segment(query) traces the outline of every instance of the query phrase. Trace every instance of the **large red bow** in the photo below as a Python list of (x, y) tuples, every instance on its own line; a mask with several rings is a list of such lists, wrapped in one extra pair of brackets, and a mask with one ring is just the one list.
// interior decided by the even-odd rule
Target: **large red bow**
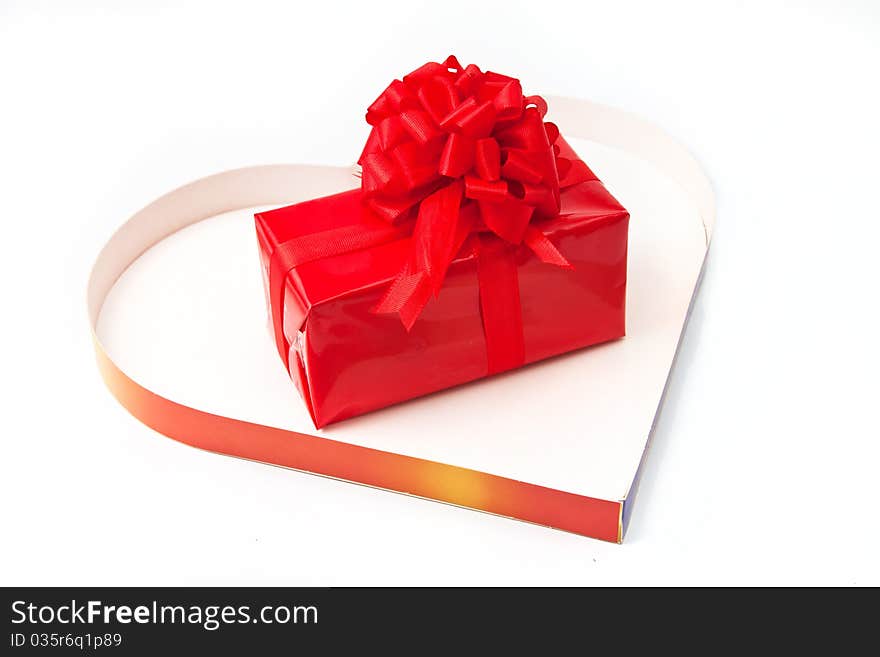
[(493, 250), (492, 235), (510, 245), (526, 244), (544, 262), (564, 267), (571, 266), (535, 223), (559, 214), (560, 189), (589, 178), (589, 169), (579, 160), (561, 159), (556, 141), (560, 130), (552, 123), (542, 121), (548, 107), (540, 96), (524, 96), (518, 79), (481, 70), (473, 64), (463, 68), (453, 55), (441, 63), (428, 63), (390, 85), (369, 108), (366, 117), (372, 129), (360, 159), (364, 202), (378, 215), (394, 225), (413, 219), (411, 257), (376, 307), (376, 312), (397, 313), (409, 330), (432, 295), (438, 295), (448, 268), (469, 236), (478, 235), (478, 246), (486, 252)]

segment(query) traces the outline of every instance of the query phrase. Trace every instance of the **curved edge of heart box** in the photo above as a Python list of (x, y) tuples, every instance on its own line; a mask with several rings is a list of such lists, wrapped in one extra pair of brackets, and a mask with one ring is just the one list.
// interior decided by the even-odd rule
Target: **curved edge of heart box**
[[(337, 191), (341, 176), (351, 176), (348, 169), (294, 165), (278, 165), (235, 170), (201, 179), (165, 195), (133, 216), (113, 236), (99, 255), (88, 283), (88, 309), (100, 372), (111, 391), (134, 416), (158, 432), (190, 445), (218, 453), (335, 478), (504, 516), (618, 543), (622, 541), (628, 527), (640, 478), (675, 360), (664, 371), (663, 384), (654, 396), (655, 409), (630, 486), (622, 496), (605, 500), (476, 470), (313, 435), (250, 423), (201, 411), (159, 396), (127, 375), (108, 355), (96, 332), (98, 316), (109, 291), (131, 263), (149, 248), (187, 225), (232, 210), (286, 202)], [(654, 165), (684, 189), (697, 211), (706, 241), (686, 312), (681, 318), (674, 353), (678, 350), (703, 273), (715, 216), (714, 195), (707, 177), (695, 159), (664, 132), (647, 121), (612, 108), (580, 100), (552, 98), (553, 117), (565, 134), (622, 150)]]

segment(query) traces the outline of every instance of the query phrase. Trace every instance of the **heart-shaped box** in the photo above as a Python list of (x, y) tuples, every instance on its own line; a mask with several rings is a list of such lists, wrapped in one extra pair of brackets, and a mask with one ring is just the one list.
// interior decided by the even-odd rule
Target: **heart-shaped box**
[[(626, 338), (556, 358), (506, 374), (349, 420), (316, 433), (307, 412), (291, 396), (289, 382), (278, 372), (277, 359), (249, 308), (262, 303), (262, 280), (254, 269), (252, 209), (291, 203), (355, 187), (351, 168), (280, 165), (236, 170), (204, 178), (164, 196), (132, 217), (110, 240), (96, 261), (88, 287), (89, 311), (100, 369), (110, 389), (139, 420), (168, 436), (203, 449), (468, 507), (611, 541), (622, 540), (636, 490), (640, 468), (703, 267), (714, 220), (714, 195), (700, 164), (658, 127), (622, 111), (583, 101), (555, 97), (549, 100), (554, 121), (631, 213)], [(238, 215), (200, 225), (163, 240), (193, 223), (238, 209)]]

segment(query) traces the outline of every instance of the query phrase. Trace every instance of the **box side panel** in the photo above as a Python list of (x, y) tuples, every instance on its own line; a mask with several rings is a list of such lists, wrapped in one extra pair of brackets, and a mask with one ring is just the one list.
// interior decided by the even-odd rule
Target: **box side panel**
[(625, 535), (630, 523), (641, 480), (663, 407), (675, 367), (678, 361), (678, 355), (687, 325), (690, 319), (693, 306), (702, 282), (706, 267), (708, 252), (704, 259), (691, 297), (676, 347), (676, 351), (658, 405), (638, 468), (625, 498), (622, 502), (623, 506), (622, 523), (622, 534)]

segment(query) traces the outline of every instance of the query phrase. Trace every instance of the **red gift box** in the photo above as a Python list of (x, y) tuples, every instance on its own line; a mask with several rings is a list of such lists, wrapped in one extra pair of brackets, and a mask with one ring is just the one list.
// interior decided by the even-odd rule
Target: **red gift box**
[[(513, 78), (461, 68), (453, 58), (441, 65), (456, 84), (479, 73), (481, 85), (472, 95), (483, 103), (472, 103), (470, 123), (461, 120), (464, 93), (455, 93), (459, 106), (446, 113), (455, 120), (431, 119), (445, 111), (432, 111), (417, 71), (392, 85), (371, 108), (376, 143), (365, 148), (363, 188), (255, 215), (264, 282), (278, 351), (318, 427), (559, 354), (624, 336), (628, 214), (551, 125), (540, 122), (546, 109), (537, 97), (509, 99)], [(397, 162), (413, 144), (440, 154), (442, 176), (431, 170), (427, 177), (380, 172), (375, 176), (373, 151), (383, 162)], [(551, 165), (543, 170), (521, 155), (522, 136), (508, 136), (522, 125), (525, 131), (538, 125)], [(450, 139), (441, 128), (469, 143), (465, 166), (448, 163)], [(399, 95), (413, 91), (428, 110), (419, 113), (405, 100), (387, 111), (388, 94)], [(404, 177), (413, 183), (397, 196), (376, 194), (377, 187)], [(404, 138), (388, 138), (389, 125), (402, 114), (409, 131)], [(378, 152), (390, 145), (398, 148), (394, 160)], [(426, 217), (431, 196), (442, 211)], [(449, 258), (432, 258), (438, 249), (446, 249)], [(431, 69), (431, 83), (447, 73)], [(434, 132), (411, 128), (420, 120)], [(497, 119), (495, 125), (483, 119), (488, 111)], [(515, 116), (507, 109), (521, 103)]]

